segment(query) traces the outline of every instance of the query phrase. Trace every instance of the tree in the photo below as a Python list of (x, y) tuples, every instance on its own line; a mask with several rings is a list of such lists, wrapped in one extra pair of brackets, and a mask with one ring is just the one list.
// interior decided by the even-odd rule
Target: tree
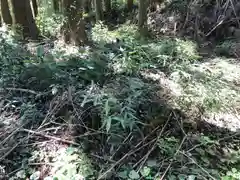
[(84, 11), (85, 13), (89, 13), (91, 10), (91, 2), (92, 4), (91, 0), (84, 0), (83, 5)]
[(60, 12), (60, 0), (53, 0), (53, 7), (55, 12)]
[(38, 9), (37, 0), (32, 0), (31, 3), (32, 1), (32, 5), (33, 13), (34, 17), (37, 17), (38, 13)]
[(87, 38), (85, 30), (85, 25), (84, 21), (82, 17), (82, 2), (79, 0), (63, 0), (64, 14), (66, 18), (66, 20), (62, 28), (61, 32), (64, 38), (65, 43), (70, 43), (76, 45), (80, 45), (87, 42)]
[(103, 15), (102, 4), (102, 0), (95, 0), (95, 5), (96, 17), (96, 21), (98, 21), (103, 20)]
[(133, 5), (133, 0), (127, 0), (127, 7), (128, 11), (132, 11)]
[(31, 10), (30, 0), (11, 0), (13, 18), (14, 26), (19, 25), (22, 27), (23, 33), (24, 38), (29, 37), (32, 39), (37, 39), (38, 37), (39, 32), (36, 25), (35, 21), (33, 17), (32, 8)]
[(12, 18), (10, 12), (8, 1), (9, 0), (1, 0), (1, 11), (2, 19), (5, 24), (11, 25), (12, 23)]
[(139, 7), (138, 22), (138, 26), (141, 33), (144, 33), (146, 29), (147, 17), (147, 6), (148, 4), (146, 0), (139, 0)]
[(104, 0), (104, 4), (105, 10), (106, 12), (110, 12), (111, 10), (111, 0)]

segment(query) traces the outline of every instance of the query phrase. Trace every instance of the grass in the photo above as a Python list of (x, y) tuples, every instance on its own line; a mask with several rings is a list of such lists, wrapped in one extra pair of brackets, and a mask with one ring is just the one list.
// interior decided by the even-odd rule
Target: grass
[[(0, 43), (1, 53), (1, 70), (0, 75), (2, 111), (8, 114), (3, 114), (3, 125), (8, 120), (19, 122), (8, 128), (0, 130), (8, 132), (1, 137), (1, 144), (6, 151), (0, 154), (3, 159), (0, 165), (6, 172), (7, 178), (19, 179), (35, 175), (39, 175), (39, 171), (44, 172), (48, 178), (68, 179), (74, 176), (83, 176), (90, 179), (96, 179), (101, 176), (111, 179), (115, 178), (126, 179), (138, 179), (142, 177), (146, 179), (159, 179), (163, 176), (168, 179), (202, 179), (215, 178), (238, 179), (239, 170), (239, 135), (230, 133), (238, 128), (237, 114), (240, 100), (239, 93), (240, 67), (237, 61), (221, 57), (210, 59), (204, 59), (199, 55), (197, 45), (192, 41), (176, 38), (149, 39), (140, 37), (135, 26), (123, 25), (112, 31), (102, 24), (98, 24), (93, 28), (92, 37), (95, 46), (79, 48), (55, 42), (55, 47), (41, 45), (34, 48), (24, 49), (7, 34)], [(21, 137), (26, 138), (27, 143), (22, 145)], [(8, 142), (8, 134), (12, 138)], [(19, 159), (13, 159), (17, 154)], [(3, 155), (9, 152), (8, 156)]]

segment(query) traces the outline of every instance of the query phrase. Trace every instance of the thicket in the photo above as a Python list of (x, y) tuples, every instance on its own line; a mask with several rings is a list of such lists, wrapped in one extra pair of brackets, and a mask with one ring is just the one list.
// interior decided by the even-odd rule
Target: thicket
[[(219, 100), (215, 97), (221, 84), (213, 72), (203, 76), (200, 80), (208, 89), (200, 89), (196, 76), (189, 71), (206, 60), (201, 52), (203, 46), (195, 42), (199, 38), (203, 41), (207, 40), (209, 36), (216, 38), (214, 42), (219, 43), (213, 51), (213, 55), (237, 56), (237, 52), (231, 49), (238, 44), (231, 41), (218, 42), (220, 36), (225, 33), (224, 26), (230, 24), (237, 30), (238, 20), (232, 17), (238, 16), (237, 2), (231, 1), (224, 2), (211, 0), (206, 2), (192, 1), (153, 2), (148, 9), (148, 20), (154, 19), (140, 27), (135, 24), (138, 7), (134, 0), (132, 11), (128, 11), (125, 2), (113, 0), (110, 15), (113, 19), (114, 13), (118, 14), (117, 19), (104, 20), (108, 15), (107, 11), (103, 13), (103, 22), (97, 22), (93, 21), (91, 12), (81, 15), (86, 23), (84, 27), (88, 41), (82, 46), (76, 46), (68, 45), (72, 40), (62, 42), (58, 39), (66, 35), (64, 29), (76, 30), (75, 26), (66, 28), (68, 15), (57, 11), (51, 4), (39, 3), (38, 14), (35, 20), (41, 35), (40, 42), (27, 41), (23, 34), (2, 28), (0, 38), (0, 147), (0, 178), (13, 179), (116, 179), (235, 179), (240, 179), (239, 158), (239, 133), (234, 133), (222, 128), (217, 127), (202, 120), (200, 116), (206, 111), (217, 111), (223, 108), (223, 104), (230, 104), (230, 96), (238, 102), (237, 90), (228, 94), (224, 94), (224, 99)], [(167, 91), (162, 80), (169, 86), (172, 81), (181, 83), (184, 93), (173, 102), (171, 93)], [(173, 23), (164, 22), (160, 25), (154, 23), (160, 20), (154, 16), (165, 17), (176, 13), (180, 17)], [(170, 31), (162, 31), (162, 24), (171, 26)], [(214, 11), (217, 17), (224, 16), (221, 22), (218, 17), (210, 20)], [(190, 117), (191, 108), (196, 108), (195, 114)], [(158, 77), (150, 78), (155, 71)], [(196, 93), (206, 91), (204, 96)], [(181, 37), (182, 34), (187, 34), (188, 38)], [(48, 140), (54, 142), (48, 147)], [(73, 44), (78, 45), (76, 38)], [(165, 34), (171, 34), (175, 35), (170, 37)], [(204, 21), (202, 17), (210, 18)], [(149, 32), (145, 34), (146, 26)], [(98, 15), (97, 21), (102, 18)], [(228, 10), (231, 16), (227, 16)], [(212, 94), (211, 88), (215, 88)], [(192, 86), (198, 87), (193, 90)]]

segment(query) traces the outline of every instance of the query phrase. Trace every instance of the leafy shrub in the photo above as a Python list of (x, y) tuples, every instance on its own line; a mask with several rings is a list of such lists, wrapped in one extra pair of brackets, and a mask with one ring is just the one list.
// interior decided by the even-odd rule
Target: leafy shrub
[(35, 104), (31, 104), (29, 101), (28, 103), (21, 105), (20, 114), (20, 118), (23, 124), (28, 125), (26, 124), (32, 123), (36, 124), (40, 119), (41, 118), (43, 117), (41, 113), (37, 108)]
[[(161, 68), (165, 70), (191, 63), (200, 59), (201, 58), (198, 54), (196, 44), (190, 41), (186, 41), (178, 39), (169, 39), (161, 40), (155, 43), (151, 43), (139, 41), (134, 38), (126, 38), (123, 45), (121, 47), (121, 52), (119, 56), (115, 59), (117, 64), (120, 64), (122, 71), (126, 71), (131, 73), (145, 68)], [(119, 67), (117, 66), (115, 65), (115, 67)]]
[(178, 63), (185, 62), (187, 63), (195, 61), (199, 59), (200, 57), (198, 54), (197, 49), (197, 45), (191, 41), (178, 39), (165, 39), (161, 40), (159, 42), (150, 44), (149, 47), (150, 52), (154, 53), (155, 57), (160, 59), (161, 62), (161, 57), (164, 61), (166, 59), (170, 61), (172, 62), (164, 62), (165, 65), (169, 65), (172, 63)]
[(136, 41), (141, 38), (139, 31), (137, 26), (132, 24), (124, 24), (119, 27), (118, 28), (116, 31), (118, 35), (118, 38), (124, 39), (126, 41), (131, 41), (135, 40)]
[(47, 11), (46, 13), (46, 10), (42, 8), (39, 9), (39, 14), (36, 18), (36, 23), (42, 35), (46, 36), (55, 37), (59, 34), (56, 33), (60, 32), (60, 28), (62, 27), (64, 20), (64, 16), (60, 14), (57, 14), (53, 13), (50, 17)]
[(239, 43), (229, 40), (230, 41), (225, 41), (216, 46), (215, 51), (217, 55), (219, 55), (229, 57), (236, 56), (238, 54), (239, 44)]
[(104, 44), (110, 43), (114, 41), (115, 41), (116, 37), (117, 37), (117, 33), (110, 31), (109, 31), (107, 26), (100, 22), (100, 23), (95, 24), (95, 25), (92, 30), (91, 36), (92, 40), (97, 43), (101, 46), (102, 45), (106, 45)]
[(151, 87), (140, 80), (141, 79), (135, 78), (121, 77), (109, 82), (104, 85), (103, 89), (100, 89), (93, 85), (91, 87), (92, 91), (85, 91), (84, 99), (81, 105), (85, 105), (90, 103), (99, 108), (102, 120), (102, 125), (108, 132), (113, 130), (119, 129), (120, 126), (123, 129), (128, 129), (132, 130), (138, 126), (138, 123), (141, 123), (138, 117), (138, 110), (140, 105), (147, 102), (149, 99), (149, 95), (148, 93)]

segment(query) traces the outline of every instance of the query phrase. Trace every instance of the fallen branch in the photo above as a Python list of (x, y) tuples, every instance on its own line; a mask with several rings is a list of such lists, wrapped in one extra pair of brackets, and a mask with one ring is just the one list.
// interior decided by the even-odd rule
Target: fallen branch
[(51, 139), (65, 143), (74, 145), (79, 146), (81, 145), (77, 143), (76, 142), (60, 138), (44, 134), (43, 133), (30, 130), (26, 129), (21, 130), (28, 133), (29, 133), (38, 135), (46, 138)]
[(157, 146), (158, 141), (159, 139), (162, 135), (170, 120), (172, 115), (172, 113), (170, 113), (170, 114), (167, 121), (166, 122), (161, 130), (161, 131), (158, 135), (156, 139), (156, 140), (151, 148), (148, 152), (139, 162), (134, 165), (134, 169), (138, 163), (141, 162), (141, 164), (138, 170), (138, 173), (144, 165), (147, 160), (149, 156)]
[(186, 135), (185, 135), (177, 150), (174, 155), (171, 162), (170, 163), (165, 171), (161, 177), (161, 179), (159, 180), (163, 180), (167, 173), (169, 169), (170, 169), (173, 162), (173, 159), (177, 156), (180, 151), (180, 149), (181, 149), (183, 144), (185, 141), (187, 137)]
[(208, 177), (212, 179), (212, 180), (216, 180), (216, 178), (215, 178), (209, 174), (210, 173), (201, 166), (192, 158), (188, 156), (188, 155), (183, 152), (180, 151), (181, 155), (182, 154), (188, 158), (196, 165), (205, 173), (209, 176)]
[(29, 93), (36, 95), (38, 95), (43, 94), (32, 90), (19, 88), (0, 88), (0, 91), (6, 91), (4, 90), (13, 91), (18, 91), (22, 92)]
[(147, 143), (143, 144), (142, 146), (136, 149), (132, 150), (127, 153), (119, 160), (109, 168), (109, 169), (99, 176), (97, 180), (99, 180), (103, 178), (110, 172), (119, 164), (125, 159), (138, 151), (146, 146), (147, 146), (152, 143), (156, 141), (157, 138), (156, 138), (152, 140)]
[(23, 139), (12, 147), (8, 152), (1, 157), (0, 156), (0, 161), (1, 161), (5, 158), (17, 147), (25, 140), (29, 137), (27, 137)]

